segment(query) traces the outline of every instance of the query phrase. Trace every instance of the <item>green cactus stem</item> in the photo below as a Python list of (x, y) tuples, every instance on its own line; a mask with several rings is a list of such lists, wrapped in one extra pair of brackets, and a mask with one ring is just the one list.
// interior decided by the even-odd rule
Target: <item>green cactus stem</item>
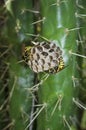
[(76, 11), (75, 4), (76, 6), (76, 1), (74, 0), (58, 1), (54, 0), (41, 0), (41, 13), (42, 17), (45, 17), (45, 21), (42, 24), (42, 30), (41, 35), (51, 41), (55, 41), (58, 46), (62, 49), (64, 62), (65, 62), (65, 66), (69, 65), (65, 69), (58, 73), (54, 75), (49, 75), (48, 79), (46, 81), (45, 80), (41, 86), (39, 86), (38, 96), (39, 100), (39, 104), (42, 104), (42, 107), (38, 109), (42, 109), (44, 105), (44, 108), (40, 114), (39, 115), (37, 121), (37, 130), (68, 130), (73, 128), (71, 127), (76, 127), (74, 124), (73, 119), (76, 118), (76, 106), (74, 103), (74, 102), (76, 99), (78, 92), (78, 85), (76, 82), (76, 80), (78, 77), (76, 56), (72, 55), (73, 53), (71, 52), (75, 52), (75, 54), (77, 50), (76, 37), (77, 33), (76, 24), (76, 17), (75, 15)]
[(8, 47), (12, 46), (11, 47), (11, 48), (8, 55), (7, 61), (6, 61), (9, 65), (8, 76), (9, 82), (7, 87), (8, 91), (6, 92), (8, 95), (7, 99), (8, 115), (7, 114), (8, 124), (2, 128), (4, 129), (8, 128), (11, 130), (11, 129), (18, 130), (24, 130), (27, 126), (27, 125), (30, 121), (32, 102), (32, 98), (33, 96), (31, 90), (30, 92), (30, 87), (32, 87), (34, 82), (34, 74), (29, 68), (25, 67), (23, 63), (22, 62), (22, 44), (27, 42), (28, 45), (30, 43), (28, 42), (32, 39), (30, 35), (28, 35), (33, 33), (33, 27), (32, 23), (33, 19), (33, 14), (32, 10), (33, 10), (32, 6), (32, 2), (31, 0), (27, 1), (27, 0), (22, 1), (20, 0), (10, 1), (6, 0), (5, 3), (4, 7), (6, 8), (7, 16), (6, 26), (4, 27), (4, 31), (5, 37)]

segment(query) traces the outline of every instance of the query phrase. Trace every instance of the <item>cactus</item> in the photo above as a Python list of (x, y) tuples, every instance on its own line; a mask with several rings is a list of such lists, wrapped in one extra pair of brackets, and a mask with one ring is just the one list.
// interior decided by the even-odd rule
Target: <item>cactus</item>
[[(81, 19), (78, 19), (76, 11), (80, 13), (84, 11), (82, 7), (86, 6), (85, 5), (85, 0), (76, 1), (74, 0), (31, 0), (5, 0), (3, 6), (0, 10), (1, 13), (4, 12), (1, 16), (5, 16), (2, 28), (0, 32), (1, 37), (0, 39), (1, 49), (0, 47), (1, 52), (0, 55), (1, 65), (0, 91), (0, 129), (7, 130), (5, 129), (14, 130), (73, 130), (77, 130), (77, 121), (79, 121), (77, 118), (78, 113), (77, 109), (79, 104), (83, 109), (83, 105), (78, 103), (77, 99), (79, 95), (79, 89), (81, 84), (79, 82), (79, 78), (81, 78), (80, 74), (83, 76), (82, 72), (84, 63), (85, 62), (81, 63), (82, 59), (78, 60), (77, 56), (82, 56), (77, 54), (79, 48), (80, 55), (84, 49), (80, 47), (80, 41), (77, 42), (78, 37), (81, 38), (86, 32), (85, 25), (84, 23), (84, 28), (80, 28), (81, 26)], [(34, 41), (34, 37), (32, 36), (36, 36), (35, 41), (40, 42), (40, 47), (42, 41), (44, 41), (52, 43), (52, 41), (57, 44), (62, 51), (63, 60), (65, 65), (64, 69), (55, 74), (50, 74), (50, 70), (46, 73), (44, 72), (36, 74), (30, 69), (35, 66), (29, 68), (24, 62), (23, 64), (22, 55), (24, 48), (25, 50), (24, 46), (30, 45), (31, 41)], [(85, 121), (85, 114), (83, 114), (83, 118), (81, 124), (81, 128), (86, 128), (84, 123)], [(79, 71), (77, 66), (82, 67), (81, 73)], [(84, 87), (86, 81), (84, 80)], [(80, 99), (84, 102), (86, 100)], [(86, 19), (84, 19), (85, 24)], [(80, 32), (80, 37), (78, 36)], [(44, 46), (41, 47), (44, 48)]]
[(8, 49), (7, 44), (3, 44), (6, 42), (5, 40), (2, 36), (2, 32), (6, 17), (5, 19), (5, 12), (3, 7), (4, 5), (3, 1), (0, 1), (0, 130), (1, 130), (7, 125), (6, 121), (7, 123), (7, 113), (8, 115), (6, 108), (6, 102), (7, 104), (6, 100), (7, 96), (6, 92), (7, 88), (6, 87), (8, 83), (7, 76), (8, 65), (7, 65), (5, 61), (6, 61), (8, 56), (6, 56), (6, 55), (8, 51)]
[(80, 99), (80, 104), (83, 109), (79, 109), (79, 113), (81, 113), (80, 115), (81, 117), (79, 121), (80, 121), (80, 129), (83, 130), (81, 129), (86, 129), (86, 106), (85, 108), (86, 104), (86, 49), (85, 51), (86, 47), (86, 1), (84, 0), (80, 1), (80, 0), (77, 2), (77, 13), (78, 25), (80, 28), (78, 32), (78, 36), (79, 50), (78, 48), (80, 56), (78, 60), (79, 70), (80, 75), (81, 79), (80, 83), (81, 85), (80, 90), (79, 101)]
[[(29, 5), (27, 0), (21, 2), (21, 0), (10, 1), (6, 0), (4, 5), (6, 13), (6, 18), (7, 16), (6, 22), (3, 28), (2, 34), (2, 38), (3, 36), (5, 40), (4, 40), (8, 47), (7, 49), (9, 50), (8, 53), (7, 52), (5, 56), (6, 58), (4, 65), (5, 64), (9, 66), (7, 72), (6, 77), (7, 75), (8, 83), (6, 87), (6, 91), (5, 89), (3, 93), (3, 96), (5, 92), (5, 99), (3, 98), (2, 102), (3, 100), (2, 107), (4, 104), (5, 108), (2, 109), (2, 111), (6, 111), (5, 116), (4, 118), (3, 116), (3, 121), (6, 120), (6, 123), (3, 123), (1, 127), (1, 122), (0, 125), (1, 129), (9, 129), (20, 130), (24, 130), (29, 122), (30, 118), (31, 109), (32, 105), (32, 94), (29, 90), (32, 85), (33, 87), (34, 79), (34, 74), (30, 69), (25, 67), (21, 62), (22, 58), (22, 46), (24, 46), (20, 43), (25, 42), (27, 42), (27, 39), (31, 40), (31, 37), (27, 36), (26, 32), (27, 33), (33, 33), (33, 25), (31, 25), (33, 18), (32, 14), (29, 9), (33, 8), (32, 7), (32, 1), (28, 1), (30, 2)], [(3, 54), (7, 50), (3, 50)], [(1, 94), (0, 97), (2, 96)], [(3, 86), (4, 88), (4, 85)]]
[(42, 17), (45, 17), (45, 20), (42, 26), (42, 30), (41, 34), (44, 38), (45, 37), (51, 41), (53, 40), (59, 45), (63, 52), (64, 62), (65, 60), (65, 66), (69, 65), (65, 69), (55, 75), (50, 75), (46, 81), (39, 87), (38, 95), (39, 99), (39, 104), (43, 104), (44, 109), (43, 110), (39, 115), (38, 119), (37, 120), (37, 130), (62, 130), (72, 129), (72, 127), (75, 127), (72, 121), (70, 120), (73, 119), (75, 116), (76, 118), (76, 105), (74, 104), (74, 100), (75, 100), (78, 93), (78, 89), (76, 81), (77, 77), (78, 79), (78, 74), (76, 64), (77, 64), (76, 57), (77, 56), (72, 55), (72, 51), (76, 53), (78, 46), (77, 48), (76, 39), (77, 32), (76, 27), (76, 19), (75, 14), (76, 10), (75, 5), (76, 5), (76, 1), (72, 0), (68, 1), (57, 1), (57, 2), (54, 0), (41, 0), (41, 11)]

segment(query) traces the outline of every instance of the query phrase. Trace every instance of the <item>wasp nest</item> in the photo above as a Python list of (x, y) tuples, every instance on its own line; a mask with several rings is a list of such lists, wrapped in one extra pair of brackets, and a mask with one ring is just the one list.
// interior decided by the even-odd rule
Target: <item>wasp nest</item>
[(56, 73), (62, 69), (64, 68), (64, 64), (62, 56), (62, 52), (60, 48), (53, 42), (42, 42), (38, 43), (36, 46), (35, 44), (32, 48), (31, 46), (25, 47), (24, 56), (24, 58), (27, 63), (32, 70), (37, 73), (41, 72)]

